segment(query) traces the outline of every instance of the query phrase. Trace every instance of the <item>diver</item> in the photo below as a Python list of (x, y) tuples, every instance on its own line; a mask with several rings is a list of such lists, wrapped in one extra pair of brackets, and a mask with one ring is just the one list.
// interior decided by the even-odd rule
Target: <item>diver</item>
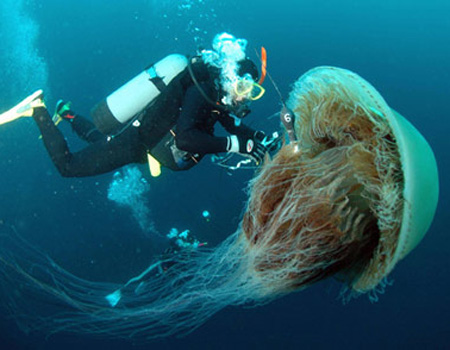
[[(223, 33), (216, 36), (213, 42), (213, 50), (203, 50), (199, 55), (189, 59), (181, 55), (170, 55), (148, 68), (96, 105), (91, 112), (93, 123), (73, 111), (69, 102), (59, 101), (56, 106), (55, 114), (51, 117), (44, 103), (41, 89), (4, 114), (0, 115), (0, 125), (21, 117), (33, 117), (41, 132), (44, 144), (54, 164), (63, 177), (77, 177), (92, 176), (109, 172), (131, 163), (148, 163), (153, 176), (159, 175), (161, 165), (174, 170), (186, 170), (197, 164), (206, 154), (236, 153), (249, 158), (258, 165), (263, 162), (267, 149), (267, 137), (263, 131), (252, 129), (241, 122), (250, 112), (250, 103), (261, 98), (265, 91), (261, 84), (265, 75), (259, 80), (258, 68), (244, 53), (248, 41)], [(79, 152), (71, 152), (62, 133), (56, 126), (60, 120), (68, 121), (75, 133), (90, 144)], [(214, 126), (218, 121), (230, 135), (222, 137), (214, 135)]]
[(198, 249), (207, 245), (209, 243), (198, 241), (190, 232), (190, 230), (186, 230), (179, 232), (176, 228), (172, 228), (166, 236), (169, 241), (169, 246), (159, 257), (156, 262), (153, 263), (139, 275), (132, 278), (117, 290), (105, 296), (106, 300), (111, 307), (115, 307), (124, 296), (128, 294), (128, 297), (144, 293), (147, 286), (148, 281), (157, 276), (163, 275), (172, 267), (178, 263), (174, 258), (175, 255), (180, 254), (184, 254), (188, 256), (193, 253)]

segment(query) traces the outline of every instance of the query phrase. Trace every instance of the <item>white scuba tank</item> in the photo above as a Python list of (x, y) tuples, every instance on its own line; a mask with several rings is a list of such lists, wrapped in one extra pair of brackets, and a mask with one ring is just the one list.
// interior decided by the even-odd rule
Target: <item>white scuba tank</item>
[(171, 54), (145, 70), (101, 101), (92, 109), (91, 114), (95, 125), (102, 133), (107, 134), (119, 130), (136, 115), (142, 111), (156, 98), (160, 95), (162, 90), (177, 76), (187, 68), (188, 60), (185, 56), (178, 54)]

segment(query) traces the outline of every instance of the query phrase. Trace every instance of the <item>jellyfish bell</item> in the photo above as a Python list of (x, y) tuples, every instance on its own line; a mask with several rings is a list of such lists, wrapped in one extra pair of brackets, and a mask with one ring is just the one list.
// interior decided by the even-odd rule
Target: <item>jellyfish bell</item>
[(372, 85), (354, 73), (347, 70), (331, 67), (319, 67), (309, 71), (297, 81), (287, 103), (296, 115), (295, 130), (298, 142), (285, 146), (272, 161), (266, 164), (253, 182), (248, 207), (243, 219), (242, 236), (246, 242), (253, 273), (267, 286), (267, 293), (285, 293), (295, 289), (300, 289), (329, 276), (338, 275), (354, 292), (361, 293), (370, 291), (380, 284), (399, 261), (415, 248), (430, 227), (438, 201), (438, 177), (436, 161), (431, 149), (424, 137), (404, 118), (390, 107)]

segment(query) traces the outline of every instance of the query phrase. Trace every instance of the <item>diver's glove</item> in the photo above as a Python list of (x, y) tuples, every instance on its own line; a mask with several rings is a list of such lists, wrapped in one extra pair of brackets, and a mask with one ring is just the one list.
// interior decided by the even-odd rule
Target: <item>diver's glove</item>
[[(255, 132), (255, 137), (258, 138), (263, 146), (264, 146), (271, 157), (273, 156), (279, 151), (283, 144), (283, 137), (280, 133), (276, 131), (274, 132), (270, 135), (266, 136), (266, 134), (260, 131)], [(259, 133), (258, 135), (256, 134)]]
[[(240, 154), (253, 160), (257, 164), (261, 164), (267, 151), (266, 147), (262, 143), (260, 140), (260, 133), (265, 134), (262, 132), (256, 131), (253, 137), (251, 137), (240, 135), (232, 135), (228, 137), (227, 151)], [(265, 135), (261, 138), (264, 139)]]
[(253, 138), (258, 142), (265, 148), (265, 152), (272, 156), (276, 153), (278, 152), (282, 145), (282, 136), (278, 132), (274, 132), (270, 135), (266, 135), (266, 133), (262, 131), (259, 130), (254, 132)]
[(266, 138), (266, 133), (264, 131), (258, 130), (254, 132), (253, 137), (254, 139), (260, 143), (263, 143)]

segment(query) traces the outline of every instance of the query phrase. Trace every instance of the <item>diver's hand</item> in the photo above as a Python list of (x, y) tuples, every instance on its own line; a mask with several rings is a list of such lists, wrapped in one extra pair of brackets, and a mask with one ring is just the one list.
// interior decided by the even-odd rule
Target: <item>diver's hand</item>
[(257, 131), (253, 137), (248, 137), (240, 135), (232, 135), (228, 137), (228, 144), (227, 151), (230, 152), (238, 153), (243, 156), (251, 158), (257, 165), (261, 164), (267, 151), (266, 147), (261, 143), (256, 136)]
[(264, 131), (258, 130), (254, 132), (253, 137), (254, 139), (260, 143), (263, 143), (266, 138), (266, 133)]
[(282, 146), (282, 136), (278, 132), (274, 132), (270, 135), (266, 135), (266, 133), (260, 130), (254, 132), (253, 138), (259, 142), (264, 147), (266, 152), (271, 156), (273, 156)]

